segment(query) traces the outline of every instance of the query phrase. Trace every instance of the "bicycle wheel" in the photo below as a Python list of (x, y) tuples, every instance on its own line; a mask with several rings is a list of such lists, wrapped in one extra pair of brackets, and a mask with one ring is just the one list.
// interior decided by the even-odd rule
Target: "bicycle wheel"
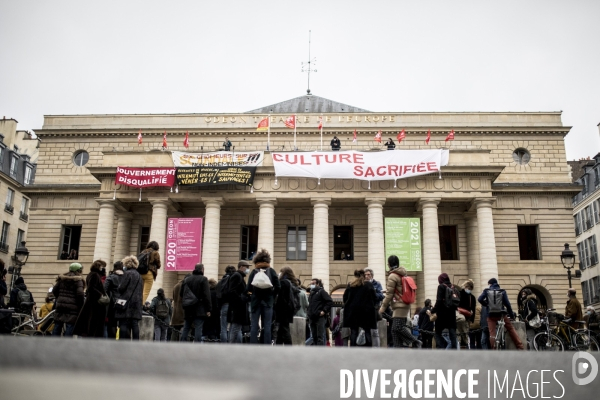
[(572, 337), (572, 340), (576, 350), (579, 351), (589, 351), (590, 349), (591, 340), (590, 336), (586, 333), (582, 332), (577, 332), (579, 333), (575, 333)]
[(591, 338), (590, 336), (590, 346), (589, 351), (596, 351), (594, 352), (600, 351), (600, 346), (597, 340), (597, 339), (592, 336)]
[(533, 340), (534, 349), (537, 351), (564, 351), (564, 345), (559, 337), (551, 333), (549, 338), (547, 332), (541, 332), (536, 334)]

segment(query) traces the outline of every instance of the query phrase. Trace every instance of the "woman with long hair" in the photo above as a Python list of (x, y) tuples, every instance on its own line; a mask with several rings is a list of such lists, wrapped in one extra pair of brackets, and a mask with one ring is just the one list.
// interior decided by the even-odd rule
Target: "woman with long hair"
[(86, 337), (104, 337), (104, 324), (107, 310), (107, 306), (99, 303), (99, 299), (106, 294), (101, 277), (101, 270), (106, 267), (106, 262), (101, 260), (97, 260), (92, 263), (90, 271), (86, 278), (86, 294), (85, 301), (75, 325), (74, 332), (75, 335)]
[(357, 346), (357, 340), (359, 333), (359, 328), (364, 329), (366, 341), (365, 346), (372, 347), (371, 333), (371, 329), (377, 329), (377, 320), (375, 312), (375, 306), (377, 302), (376, 292), (371, 282), (365, 280), (365, 271), (362, 269), (353, 271), (355, 279), (348, 285), (343, 295), (344, 311), (344, 315), (343, 326), (351, 329), (351, 346)]
[[(299, 291), (296, 285), (297, 279), (292, 269), (288, 266), (284, 266), (280, 271), (280, 282), (281, 288), (274, 308), (275, 312), (275, 322), (279, 325), (276, 338), (276, 344), (292, 345), (292, 342), (290, 328), (290, 324), (293, 323), (293, 319), (296, 312), (295, 304), (297, 299), (299, 307), (299, 298), (297, 294)], [(296, 300), (292, 300), (295, 296)]]

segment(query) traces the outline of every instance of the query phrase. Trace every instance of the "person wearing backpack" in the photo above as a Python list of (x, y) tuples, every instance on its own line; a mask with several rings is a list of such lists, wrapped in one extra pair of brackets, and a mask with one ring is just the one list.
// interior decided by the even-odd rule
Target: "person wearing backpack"
[(247, 292), (251, 300), (251, 322), (250, 343), (254, 344), (258, 343), (259, 326), (259, 320), (263, 330), (263, 343), (270, 345), (272, 336), (271, 329), (273, 314), (273, 307), (281, 286), (279, 279), (275, 271), (270, 267), (271, 257), (269, 253), (266, 249), (261, 249), (256, 255), (253, 260), (255, 267), (250, 274), (247, 286)]
[(312, 345), (322, 346), (326, 346), (326, 338), (327, 316), (330, 312), (333, 302), (330, 296), (324, 288), (323, 288), (321, 279), (316, 278), (312, 278), (310, 286), (309, 305), (307, 311), (307, 316), (309, 321), (310, 331), (312, 339)]
[[(15, 285), (11, 291), (10, 296), (8, 307), (11, 307), (15, 309), (15, 312), (26, 314), (30, 314), (35, 304), (33, 296), (29, 290), (27, 290), (27, 286), (25, 285), (23, 277), (19, 276), (15, 281)], [(26, 303), (32, 303), (30, 304), (24, 304)]]
[(161, 267), (160, 253), (158, 253), (159, 247), (158, 243), (156, 241), (152, 241), (147, 244), (147, 248), (138, 255), (138, 265), (137, 272), (143, 277), (143, 303), (147, 300), (153, 284), (156, 279), (158, 271)]
[(242, 344), (242, 330), (243, 326), (251, 325), (248, 310), (248, 303), (246, 293), (246, 284), (245, 279), (249, 273), (250, 263), (245, 260), (240, 260), (238, 264), (238, 270), (230, 277), (229, 286), (229, 307), (227, 320), (230, 324), (229, 339), (229, 343), (233, 343)]
[(299, 290), (296, 284), (297, 280), (293, 271), (290, 266), (286, 266), (281, 269), (280, 282), (281, 288), (274, 307), (275, 313), (275, 320), (278, 325), (276, 344), (292, 345), (292, 341), (290, 329), (290, 325), (293, 321), (295, 314), (300, 308)]
[(407, 272), (405, 268), (399, 266), (399, 260), (397, 256), (391, 255), (388, 259), (389, 274), (386, 285), (386, 294), (379, 310), (380, 314), (384, 313), (387, 307), (391, 304), (392, 312), (392, 339), (394, 348), (400, 348), (410, 346), (421, 348), (422, 342), (415, 337), (407, 324), (407, 320), (410, 309), (410, 301), (414, 302), (415, 297), (412, 295), (410, 300), (404, 295), (408, 295), (404, 289), (411, 290), (407, 286), (408, 281)]
[[(372, 269), (365, 269), (365, 279), (371, 283), (375, 289), (377, 300), (375, 307), (375, 311), (376, 315), (378, 321), (382, 319), (381, 315), (378, 311), (384, 298), (382, 284), (374, 279), (374, 273)], [(372, 329), (371, 332), (372, 343), (372, 347), (380, 347), (380, 342), (379, 333), (378, 329)]]
[(171, 301), (165, 297), (164, 289), (160, 288), (157, 292), (157, 296), (152, 299), (150, 307), (150, 310), (154, 317), (154, 340), (166, 342), (167, 333), (173, 311)]
[(195, 265), (195, 268), (191, 275), (184, 279), (180, 291), (184, 313), (184, 324), (181, 335), (180, 340), (182, 342), (188, 341), (188, 336), (193, 325), (195, 330), (194, 337), (194, 342), (198, 344), (202, 343), (203, 326), (206, 318), (210, 317), (212, 309), (211, 296), (208, 279), (204, 275), (204, 265), (200, 263)]
[(109, 274), (109, 275), (104, 282), (104, 288), (110, 299), (109, 307), (108, 305), (106, 328), (107, 326), (107, 337), (110, 339), (116, 339), (117, 327), (117, 321), (115, 317), (115, 302), (119, 297), (118, 289), (121, 280), (124, 273), (123, 268), (123, 263), (120, 261), (116, 261), (113, 265), (113, 270)]
[[(488, 315), (487, 320), (490, 337), (491, 348), (495, 348), (495, 338), (497, 323), (502, 317), (504, 321), (506, 329), (518, 350), (525, 350), (523, 345), (510, 319), (514, 319), (515, 315), (513, 311), (505, 290), (501, 289), (496, 278), (491, 278), (488, 282), (489, 287), (483, 290), (482, 294), (478, 298), (479, 303), (488, 308)], [(505, 308), (507, 313), (503, 315)]]
[(231, 276), (235, 273), (236, 269), (234, 266), (228, 265), (225, 270), (225, 274), (216, 286), (216, 292), (217, 306), (220, 311), (220, 343), (228, 343), (228, 325), (227, 318), (229, 306), (229, 281)]
[(456, 325), (456, 313), (457, 307), (460, 301), (460, 296), (459, 292), (450, 281), (448, 274), (443, 273), (438, 276), (439, 284), (436, 295), (436, 301), (431, 313), (438, 315), (435, 324), (435, 333), (436, 345), (438, 349), (442, 349), (446, 348), (446, 341), (442, 335), (444, 330), (447, 329), (450, 340), (450, 349), (457, 349)]

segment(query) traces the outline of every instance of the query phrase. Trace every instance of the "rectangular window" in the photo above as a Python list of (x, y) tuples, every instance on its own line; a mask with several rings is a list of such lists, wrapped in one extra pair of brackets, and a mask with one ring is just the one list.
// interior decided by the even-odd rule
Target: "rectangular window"
[(596, 240), (595, 235), (593, 235), (589, 238), (585, 240), (589, 243), (588, 244), (589, 256), (590, 262), (588, 266), (592, 266), (598, 264), (598, 256)]
[(10, 169), (9, 173), (11, 178), (15, 179), (17, 178), (18, 166), (18, 156), (14, 156), (12, 157), (11, 158)]
[(582, 283), (581, 281), (582, 293), (582, 297), (584, 304), (584, 306), (587, 306), (589, 304), (589, 300), (588, 281), (583, 281)]
[(592, 228), (593, 226), (593, 215), (592, 211), (591, 206), (589, 206), (584, 209), (584, 216), (585, 220), (584, 222), (585, 230), (588, 230)]
[(575, 226), (576, 236), (579, 236), (582, 232), (581, 216), (581, 212), (579, 212), (575, 215), (574, 220), (575, 218)]
[(258, 226), (241, 226), (240, 251), (240, 260), (252, 260), (256, 254), (258, 245)]
[(582, 242), (577, 244), (578, 251), (579, 255), (579, 257), (580, 263), (579, 261), (580, 270), (585, 270), (586, 266), (584, 261), (585, 257), (585, 253), (584, 251), (583, 244)]
[(8, 242), (9, 230), (10, 226), (7, 222), (3, 222), (1, 235), (0, 236), (0, 251), (7, 252), (8, 252), (9, 248)]
[(33, 171), (33, 169), (31, 166), (27, 165), (25, 168), (24, 183), (25, 185), (29, 185), (31, 182), (32, 175)]
[(20, 219), (25, 220), (23, 221), (28, 221), (28, 211), (29, 199), (24, 197), (22, 199), (20, 213)]
[(595, 224), (596, 224), (600, 223), (600, 200), (597, 200), (593, 202), (594, 208), (594, 218)]
[(140, 242), (138, 254), (142, 252), (147, 246), (149, 242), (150, 234), (150, 227), (140, 227)]
[(15, 195), (15, 191), (9, 188), (8, 189), (6, 201), (6, 205), (11, 206), (12, 208), (13, 204)]
[(307, 260), (307, 227), (288, 226), (287, 235), (287, 260)]
[(333, 259), (336, 260), (352, 260), (354, 256), (353, 247), (353, 226), (334, 226), (333, 229), (334, 236), (333, 240), (334, 244), (334, 250)]
[(592, 278), (594, 288), (592, 294), (592, 303), (596, 303), (600, 302), (600, 276), (596, 276)]
[(23, 242), (25, 237), (25, 231), (18, 229), (16, 245), (15, 248), (19, 247), (21, 246), (21, 242)]
[(441, 260), (458, 260), (457, 226), (439, 226), (439, 236), (440, 250)]
[(539, 248), (538, 233), (538, 225), (518, 225), (518, 235), (520, 256), (520, 260), (540, 260)]
[(585, 268), (589, 267), (590, 265), (590, 255), (588, 243), (588, 240), (584, 240), (582, 243), (583, 253), (582, 257), (582, 261), (584, 264)]
[(77, 260), (79, 256), (79, 250), (81, 237), (82, 225), (63, 225), (61, 237), (61, 247), (59, 251), (58, 258), (61, 259)]

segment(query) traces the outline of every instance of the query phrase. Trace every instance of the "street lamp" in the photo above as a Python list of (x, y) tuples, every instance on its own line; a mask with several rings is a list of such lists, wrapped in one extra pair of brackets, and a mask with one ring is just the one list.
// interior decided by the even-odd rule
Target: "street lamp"
[(26, 262), (28, 258), (29, 254), (28, 250), (25, 246), (26, 242), (22, 241), (20, 246), (15, 249), (15, 253), (12, 259), (15, 265), (8, 268), (8, 272), (12, 274), (10, 290), (12, 290), (15, 281), (21, 273), (22, 267)]
[(563, 265), (563, 267), (567, 269), (568, 273), (569, 288), (572, 288), (571, 279), (571, 268), (573, 268), (575, 263), (575, 256), (573, 252), (569, 248), (569, 244), (565, 243), (565, 248), (562, 252), (560, 257)]

